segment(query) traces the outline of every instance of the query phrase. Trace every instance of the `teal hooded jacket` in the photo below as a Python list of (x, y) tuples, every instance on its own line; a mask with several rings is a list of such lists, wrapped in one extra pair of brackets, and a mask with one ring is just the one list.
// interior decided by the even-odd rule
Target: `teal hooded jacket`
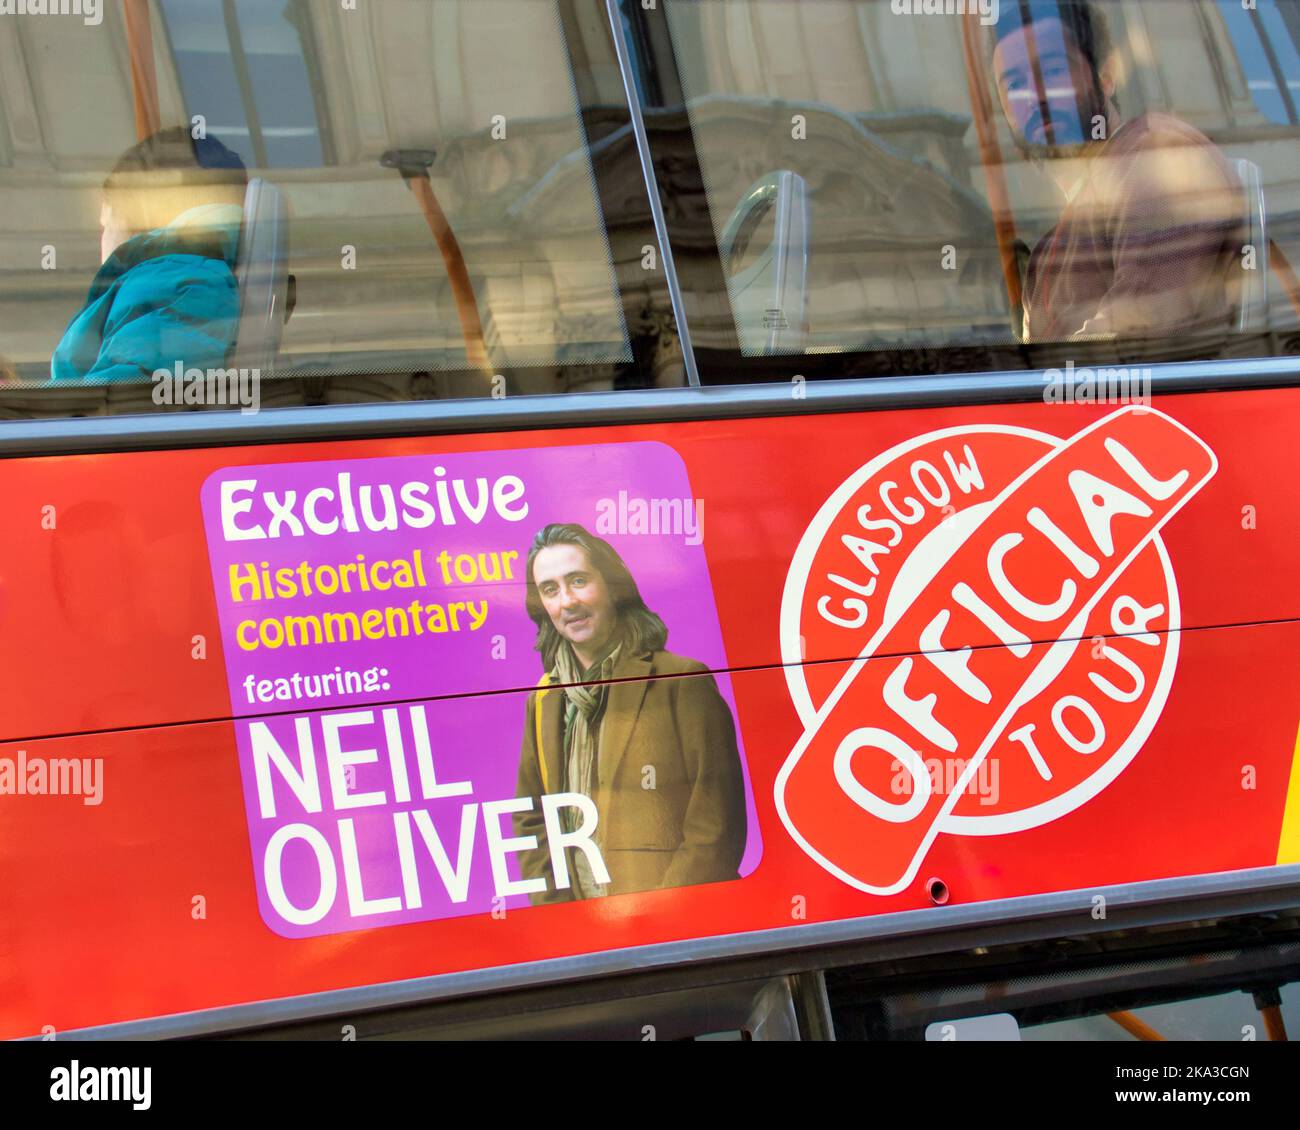
[(237, 336), (239, 299), (234, 269), (243, 211), (237, 205), (211, 204), (187, 210), (165, 227), (139, 234), (119, 246), (97, 271), (84, 306), (72, 320), (52, 356), (51, 373), (53, 381), (150, 381), (156, 369), (172, 372), (179, 361), (183, 368), (222, 368)]

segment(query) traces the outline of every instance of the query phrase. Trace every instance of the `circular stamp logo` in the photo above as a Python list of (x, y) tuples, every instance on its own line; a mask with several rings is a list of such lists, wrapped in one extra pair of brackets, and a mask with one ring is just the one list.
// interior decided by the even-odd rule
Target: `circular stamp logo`
[(851, 475), (820, 508), (801, 540), (787, 578), (781, 612), (781, 643), (789, 688), (805, 730), (777, 777), (775, 803), (788, 832), (817, 863), (859, 890), (890, 895), (910, 885), (937, 835), (987, 836), (1016, 832), (1052, 821), (1083, 804), (1115, 779), (1141, 748), (1161, 713), (1176, 669), (1179, 621), (1178, 589), (1160, 530), (1215, 474), (1217, 458), (1203, 442), (1163, 412), (1128, 406), (1067, 438), (1019, 428), (979, 425), (929, 432), (879, 455)]

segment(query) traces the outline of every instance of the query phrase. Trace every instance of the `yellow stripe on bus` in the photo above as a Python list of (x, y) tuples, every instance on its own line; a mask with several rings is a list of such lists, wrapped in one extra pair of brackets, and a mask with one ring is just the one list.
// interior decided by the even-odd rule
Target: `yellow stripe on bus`
[(1300, 863), (1300, 733), (1298, 731), (1283, 817), (1277, 860), (1277, 864)]

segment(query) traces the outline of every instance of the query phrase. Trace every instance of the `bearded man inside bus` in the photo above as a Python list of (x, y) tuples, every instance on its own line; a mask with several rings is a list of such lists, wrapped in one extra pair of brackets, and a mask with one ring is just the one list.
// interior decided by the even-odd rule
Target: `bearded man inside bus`
[[(535, 536), (527, 559), (526, 607), (536, 629), (544, 676), (528, 698), (516, 795), (533, 799), (532, 809), (514, 815), (516, 836), (537, 836), (537, 848), (519, 854), (523, 878), (547, 880), (547, 889), (531, 895), (533, 903), (580, 900), (606, 895), (736, 879), (746, 840), (746, 802), (734, 720), (705, 664), (666, 651), (667, 630), (661, 618), (647, 607), (626, 564), (610, 544), (577, 524), (550, 524)], [(569, 886), (552, 866), (540, 797), (559, 793), (578, 793), (594, 801), (596, 853), (571, 847), (562, 852)], [(578, 807), (560, 809), (566, 835), (580, 831), (584, 820)]]
[(1230, 329), (1234, 312), (1232, 273), (1242, 269), (1244, 199), (1238, 177), (1217, 148), (1196, 128), (1166, 113), (1148, 113), (1125, 119), (1117, 95), (1120, 65), (1101, 6), (1089, 0), (1003, 0), (994, 30), (993, 66), (1001, 105), (1021, 152), (1055, 179), (1065, 201), (1058, 221), (1033, 249), (1024, 288), (1024, 339), (1031, 342), (1091, 338), (1169, 336), (1196, 332), (1221, 334)]

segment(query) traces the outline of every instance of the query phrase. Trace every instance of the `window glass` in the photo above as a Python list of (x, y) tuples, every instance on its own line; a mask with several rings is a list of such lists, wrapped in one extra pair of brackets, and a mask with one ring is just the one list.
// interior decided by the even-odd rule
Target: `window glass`
[[(961, 961), (922, 959), (889, 974), (871, 967), (828, 974), (828, 991), (840, 1039), (909, 1040), (1017, 1039), (1027, 1041), (1131, 1041), (1137, 1039), (1263, 1041), (1294, 1036), (1300, 1021), (1300, 985), (1295, 981), (1297, 945), (1290, 939), (1266, 947), (1155, 954), (1162, 930), (1120, 934), (1067, 958), (1059, 947), (1074, 941), (1060, 938), (1041, 951), (1012, 945), (995, 950), (996, 959), (977, 951), (984, 963), (1009, 970), (1009, 975), (992, 980), (977, 975), (967, 979)], [(1278, 936), (1292, 938), (1294, 923), (1283, 923)], [(1241, 922), (1227, 926), (1231, 935)]]
[[(1179, 1041), (1263, 1041), (1269, 1038), (1266, 1022), (1252, 993), (1247, 991), (1233, 991), (1135, 1008), (1116, 1014), (1101, 1012), (1072, 1019), (1043, 1022), (1022, 1028), (1022, 1039), (1029, 1041), (1132, 1041), (1141, 1037), (1134, 1033), (1143, 1030), (1134, 1026), (1125, 1027), (1121, 1022), (1131, 1016), (1165, 1039)], [(1300, 983), (1280, 986), (1277, 1008), (1285, 1029), (1292, 1033), (1300, 1029)]]
[[(587, 19), (579, 49), (570, 40), (568, 6), (550, 0), (395, 0), (351, 6), (332, 0), (151, 0), (146, 5), (103, 4), (98, 23), (75, 15), (0, 16), (3, 98), (0, 102), (0, 386), (0, 413), (11, 415), (153, 410), (165, 401), (157, 376), (256, 367), (263, 378), (259, 405), (626, 387), (680, 381), (679, 370), (640, 349), (647, 325), (662, 334), (668, 301), (661, 273), (642, 269), (643, 247), (653, 240), (644, 188), (607, 30)], [(578, 82), (601, 106), (594, 158)]]
[[(1183, 360), (1294, 353), (1300, 295), (1290, 263), (1300, 257), (1296, 138), (1267, 125), (1293, 121), (1289, 91), (1300, 82), (1296, 0), (1264, 0), (1249, 14), (1233, 3), (1194, 5), (1182, 0), (1002, 0), (1001, 4), (939, 5), (901, 0), (665, 0), (664, 17), (673, 48), (656, 62), (680, 78), (680, 102), (646, 107), (661, 169), (672, 169), (674, 110), (688, 121), (704, 189), (691, 212), (685, 177), (669, 223), (697, 346), (748, 357), (843, 354), (856, 356), (823, 372), (870, 372), (873, 352), (894, 372), (1040, 367), (1093, 357)], [(638, 17), (643, 41), (654, 43), (654, 16)]]
[[(1270, 122), (1293, 125), (1297, 123), (1295, 97), (1300, 85), (1300, 63), (1295, 40), (1297, 12), (1280, 10), (1275, 0), (1260, 0), (1248, 7), (1235, 0), (1218, 0), (1223, 19), (1232, 37), (1232, 42), (1256, 105)], [(1294, 7), (1283, 0), (1287, 9)]]
[(215, 5), (208, 0), (163, 0), (162, 11), (188, 116), (202, 115), (210, 132), (227, 139), (248, 166), (269, 167), (317, 166), (323, 161), (313, 86), (308, 72), (308, 45), (291, 20), (305, 6), (253, 0), (241, 0)]

